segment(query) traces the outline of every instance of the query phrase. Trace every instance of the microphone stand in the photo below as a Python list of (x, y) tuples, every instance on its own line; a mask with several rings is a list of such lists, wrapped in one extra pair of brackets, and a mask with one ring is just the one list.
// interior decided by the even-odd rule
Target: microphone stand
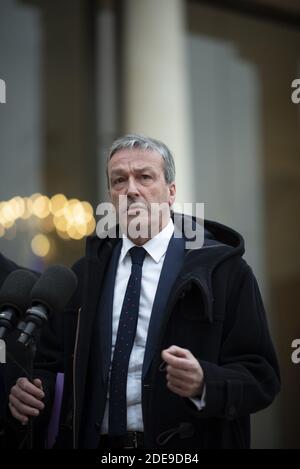
[[(28, 345), (27, 348), (28, 355), (27, 360), (28, 360), (27, 365), (27, 370), (28, 374), (27, 376), (30, 382), (33, 384), (34, 378), (34, 359), (36, 352), (36, 344), (34, 340), (32, 339)], [(34, 420), (32, 416), (30, 419), (29, 417), (28, 430), (27, 449), (32, 450), (33, 448), (33, 435), (34, 433), (33, 428), (33, 424)]]
[[(36, 341), (34, 336), (31, 336), (29, 340), (24, 345), (17, 340), (17, 345), (20, 349), (21, 353), (24, 353), (25, 361), (25, 365), (22, 366), (27, 372), (27, 377), (29, 381), (33, 384), (34, 380), (34, 360), (36, 353), (37, 346)], [(33, 450), (33, 433), (34, 435), (33, 426), (33, 422), (34, 420), (32, 416), (29, 420), (28, 426), (27, 449)], [(17, 327), (22, 333), (27, 323), (22, 323)]]

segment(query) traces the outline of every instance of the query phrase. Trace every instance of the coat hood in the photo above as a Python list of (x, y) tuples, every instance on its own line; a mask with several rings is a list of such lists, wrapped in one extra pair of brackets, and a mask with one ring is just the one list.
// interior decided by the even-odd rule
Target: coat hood
[[(179, 277), (177, 280), (177, 288), (184, 288), (187, 292), (194, 283), (201, 289), (205, 305), (206, 314), (209, 320), (212, 321), (212, 311), (214, 299), (213, 295), (212, 280), (215, 269), (230, 258), (236, 257), (241, 258), (245, 252), (244, 245), (244, 241), (241, 235), (232, 229), (226, 226), (216, 222), (207, 220), (200, 220), (190, 216), (182, 215), (182, 219), (179, 224), (192, 221), (195, 228), (197, 224), (202, 229), (204, 224), (204, 242), (202, 247), (198, 249), (186, 249), (186, 253), (182, 269)], [(175, 219), (175, 227), (176, 225), (176, 217)]]

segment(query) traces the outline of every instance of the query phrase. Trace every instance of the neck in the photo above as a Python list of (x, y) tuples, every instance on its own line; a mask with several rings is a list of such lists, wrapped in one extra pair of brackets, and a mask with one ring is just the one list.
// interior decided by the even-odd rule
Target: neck
[(148, 227), (148, 232), (151, 231), (151, 237), (138, 237), (132, 238), (127, 231), (127, 236), (134, 244), (138, 246), (142, 246), (151, 239), (158, 235), (168, 224), (170, 220), (170, 215), (168, 218), (164, 220), (160, 219), (160, 222), (157, 228), (159, 228), (153, 232), (152, 233), (151, 226)]

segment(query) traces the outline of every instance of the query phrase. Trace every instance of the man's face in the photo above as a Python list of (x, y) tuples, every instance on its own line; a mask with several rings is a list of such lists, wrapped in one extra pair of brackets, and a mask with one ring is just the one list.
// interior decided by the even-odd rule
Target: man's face
[[(121, 225), (126, 227), (138, 216), (144, 225), (151, 226), (151, 204), (165, 204), (166, 209), (155, 216), (159, 219), (159, 231), (166, 226), (170, 216), (170, 206), (174, 203), (176, 191), (175, 183), (167, 184), (165, 180), (164, 171), (164, 161), (162, 157), (159, 153), (152, 151), (143, 151), (139, 149), (123, 149), (114, 154), (108, 164), (109, 189), (111, 200), (117, 211)], [(127, 196), (127, 206), (119, 208), (119, 196)]]

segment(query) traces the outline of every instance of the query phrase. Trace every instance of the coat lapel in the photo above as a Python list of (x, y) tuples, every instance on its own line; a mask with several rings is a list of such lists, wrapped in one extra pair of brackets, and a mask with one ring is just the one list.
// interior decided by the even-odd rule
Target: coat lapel
[(154, 355), (161, 328), (161, 324), (168, 299), (173, 285), (182, 267), (185, 251), (185, 242), (184, 238), (177, 238), (173, 236), (169, 243), (161, 273), (153, 306), (149, 326), (142, 372), (142, 377), (144, 379), (148, 371)]
[(120, 241), (115, 248), (113, 252), (104, 283), (98, 310), (98, 320), (96, 323), (95, 334), (97, 338), (95, 342), (99, 344), (94, 350), (98, 350), (100, 345), (100, 353), (101, 361), (100, 368), (102, 371), (102, 377), (104, 384), (108, 375), (111, 358), (112, 338), (112, 323), (113, 303), (115, 282), (119, 258), (122, 246), (122, 242)]

